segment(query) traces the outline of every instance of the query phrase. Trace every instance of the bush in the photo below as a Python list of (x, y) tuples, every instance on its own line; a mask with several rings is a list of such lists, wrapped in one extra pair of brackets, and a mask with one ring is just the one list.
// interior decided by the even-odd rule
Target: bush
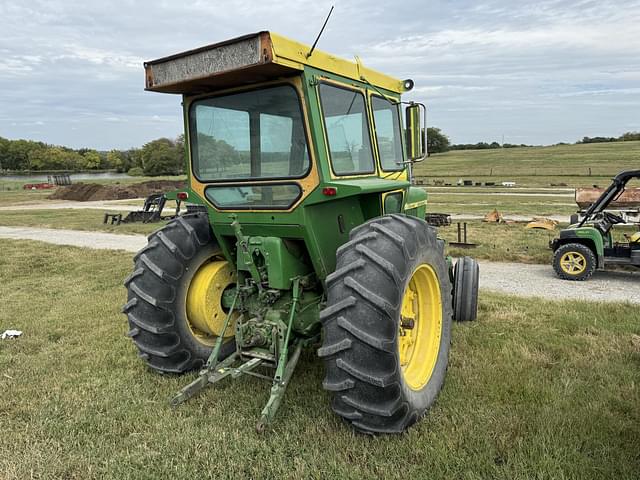
[(130, 176), (143, 176), (144, 174), (144, 172), (142, 168), (138, 167), (132, 167), (132, 168), (128, 170), (127, 174)]

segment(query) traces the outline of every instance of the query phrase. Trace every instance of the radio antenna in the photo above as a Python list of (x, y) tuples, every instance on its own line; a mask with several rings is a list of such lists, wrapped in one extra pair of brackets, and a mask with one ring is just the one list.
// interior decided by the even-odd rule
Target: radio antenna
[(316, 38), (309, 52), (306, 56), (306, 58), (309, 58), (312, 54), (324, 30), (326, 26), (334, 8), (333, 4), (330, 10), (319, 33)]

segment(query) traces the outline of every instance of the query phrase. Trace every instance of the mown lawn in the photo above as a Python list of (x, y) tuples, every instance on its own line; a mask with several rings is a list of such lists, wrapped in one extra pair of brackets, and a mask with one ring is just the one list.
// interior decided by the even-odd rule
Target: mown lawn
[[(53, 228), (109, 232), (114, 233), (130, 233), (149, 234), (164, 225), (165, 221), (154, 223), (132, 223), (116, 225), (103, 223), (104, 215), (107, 211), (99, 209), (50, 209), (46, 210), (0, 211), (0, 226), (17, 226), (47, 228)], [(124, 219), (129, 212), (125, 211), (119, 211), (115, 208), (109, 213), (121, 213)], [(164, 210), (165, 215), (173, 213), (172, 209)]]
[(492, 182), (515, 181), (522, 186), (548, 186), (552, 183), (566, 183), (569, 187), (590, 186), (595, 183), (604, 187), (617, 172), (627, 169), (636, 169), (640, 150), (640, 141), (593, 144), (483, 150), (453, 151), (442, 154), (436, 154), (414, 167), (415, 177), (431, 183), (433, 179), (439, 179), (449, 183), (454, 183), (459, 179), (471, 179), (475, 182)]
[(101, 478), (447, 478), (617, 478), (638, 478), (640, 457), (640, 311), (630, 304), (556, 303), (482, 294), (478, 323), (455, 326), (449, 375), (440, 399), (425, 419), (404, 435), (371, 438), (353, 433), (330, 412), (327, 395), (321, 390), (322, 366), (310, 351), (302, 359), (272, 433), (261, 436), (254, 432), (255, 422), (269, 392), (266, 384), (259, 379), (247, 378), (223, 384), (173, 411), (166, 399), (192, 377), (159, 376), (145, 369), (126, 333), (125, 319), (119, 310), (125, 296), (122, 280), (132, 270), (130, 255), (25, 242), (2, 240), (0, 262), (0, 329), (17, 328), (25, 332), (20, 339), (0, 342), (0, 479), (47, 478), (84, 479)]
[(573, 199), (573, 195), (567, 197), (566, 193), (562, 195), (519, 195), (494, 189), (488, 189), (484, 193), (474, 192), (468, 192), (463, 188), (459, 188), (457, 192), (441, 192), (439, 188), (427, 187), (428, 197), (428, 211), (453, 214), (484, 215), (496, 209), (504, 215), (546, 216), (561, 215), (568, 216), (576, 212), (578, 208)]

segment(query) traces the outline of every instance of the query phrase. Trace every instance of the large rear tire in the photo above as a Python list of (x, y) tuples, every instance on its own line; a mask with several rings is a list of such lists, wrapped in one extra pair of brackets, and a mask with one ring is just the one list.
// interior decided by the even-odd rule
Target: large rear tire
[(338, 249), (336, 271), (327, 277), (327, 304), (320, 316), (323, 326), (323, 343), (317, 354), (324, 359), (326, 374), (323, 387), (333, 394), (332, 407), (335, 412), (359, 431), (367, 433), (398, 433), (404, 431), (419, 419), (434, 402), (443, 385), (447, 368), (451, 334), (452, 304), (449, 274), (443, 251), (444, 243), (437, 238), (436, 229), (418, 218), (401, 215), (389, 215), (369, 221), (351, 232), (350, 241)]
[[(189, 320), (187, 313), (187, 298), (190, 286), (196, 274), (214, 261), (223, 262), (220, 256), (220, 250), (211, 232), (206, 214), (199, 213), (178, 217), (150, 236), (148, 244), (134, 256), (134, 272), (124, 281), (128, 291), (128, 301), (122, 309), (127, 316), (130, 329), (128, 334), (133, 340), (139, 351), (139, 355), (151, 369), (161, 372), (180, 373), (201, 367), (210, 355), (216, 336), (195, 327), (196, 323)], [(235, 343), (232, 336), (222, 347), (220, 360), (235, 351)]]

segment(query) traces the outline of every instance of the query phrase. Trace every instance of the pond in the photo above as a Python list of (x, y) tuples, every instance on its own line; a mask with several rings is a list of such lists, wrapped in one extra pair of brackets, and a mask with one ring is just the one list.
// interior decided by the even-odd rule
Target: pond
[[(127, 173), (107, 172), (85, 172), (81, 173), (73, 173), (69, 174), (71, 182), (91, 180), (102, 180), (119, 179), (132, 178)], [(15, 175), (0, 175), (0, 180), (11, 181), (22, 181), (30, 183), (48, 182), (48, 173), (29, 173), (31, 174)]]

